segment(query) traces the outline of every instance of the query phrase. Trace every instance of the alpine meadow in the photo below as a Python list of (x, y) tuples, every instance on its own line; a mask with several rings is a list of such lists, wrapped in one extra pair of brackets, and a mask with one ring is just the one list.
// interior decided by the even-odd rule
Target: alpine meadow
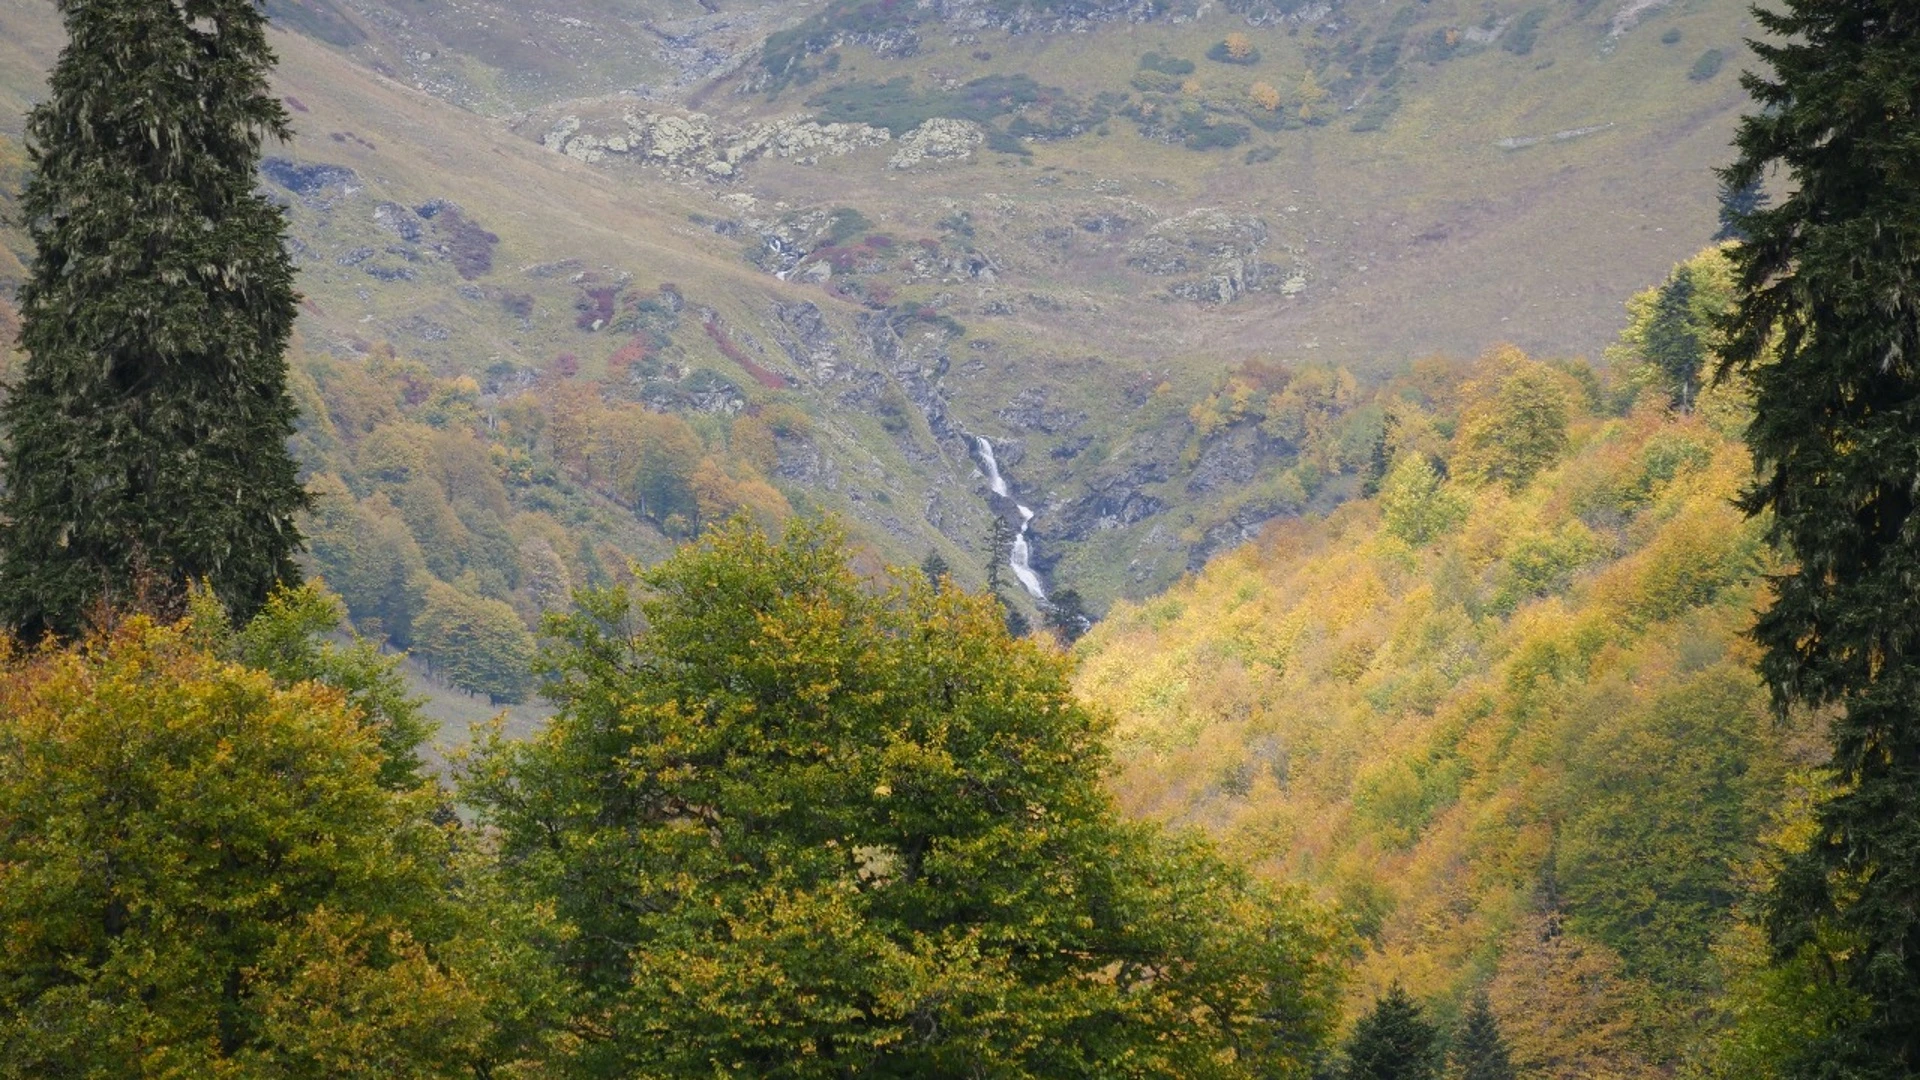
[(1887, 0), (0, 0), (0, 1080), (922, 1080), (1920, 1080), (1920, 5)]

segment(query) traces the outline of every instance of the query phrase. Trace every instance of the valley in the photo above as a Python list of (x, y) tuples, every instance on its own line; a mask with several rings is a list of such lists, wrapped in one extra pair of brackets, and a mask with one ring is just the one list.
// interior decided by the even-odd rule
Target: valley
[[(525, 0), (266, 0), (292, 142), (266, 147), (259, 188), (284, 209), (301, 298), (289, 386), (302, 415), (290, 447), (310, 493), (302, 567), (339, 596), (350, 627), (393, 656), (441, 732), (431, 765), (462, 769), (501, 821), (520, 811), (505, 776), (566, 740), (633, 736), (628, 713), (595, 729), (577, 714), (610, 704), (580, 689), (612, 669), (593, 589), (674, 586), (649, 601), (744, 672), (761, 641), (696, 601), (707, 535), (743, 557), (741, 596), (793, 574), (884, 643), (951, 630), (1016, 651), (951, 662), (1040, 673), (1090, 791), (1105, 782), (1124, 817), (1216, 843), (1226, 860), (1150, 864), (1225, 925), (1278, 896), (1297, 955), (1341, 956), (1346, 982), (1303, 961), (1306, 1026), (1323, 1042), (1400, 987), (1450, 1032), (1483, 993), (1524, 1077), (1732, 1080), (1783, 1006), (1766, 967), (1759, 896), (1781, 849), (1810, 830), (1824, 714), (1770, 711), (1749, 631), (1786, 559), (1734, 505), (1750, 478), (1748, 387), (1701, 381), (1726, 344), (1713, 320), (1733, 302), (1716, 175), (1748, 98), (1738, 81), (1757, 24), (1738, 0)], [(949, 763), (894, 730), (895, 713), (832, 699), (897, 742), (880, 763), (843, 746), (795, 771), (782, 815), (829, 787), (863, 823)], [(28, 172), (22, 124), (61, 45), (57, 11), (43, 0), (0, 0), (0, 209)], [(11, 216), (0, 237), (0, 331), (33, 253)], [(839, 537), (849, 531), (830, 571), (749, 533)], [(905, 854), (849, 844), (861, 889), (891, 883)], [(698, 801), (658, 812), (668, 847), (706, 827)], [(734, 705), (747, 744), (786, 684)], [(795, 642), (842, 662), (806, 618), (783, 609)], [(562, 645), (578, 679), (562, 687), (533, 657)], [(676, 739), (708, 730), (656, 701)], [(1672, 341), (1692, 366), (1672, 380)]]
[[(347, 360), (384, 341), (442, 376), (471, 375), (486, 402), (557, 372), (707, 423), (711, 442), (734, 416), (785, 406), (815, 422), (805, 445), (786, 439), (769, 481), (855, 520), (885, 558), (909, 563), (937, 550), (965, 581), (981, 581), (990, 510), (966, 435), (991, 436), (1030, 508), (1034, 568), (1102, 609), (1116, 597), (1144, 598), (1280, 517), (1345, 498), (1354, 462), (1327, 454), (1303, 473), (1297, 440), (1198, 431), (1188, 415), (1243, 361), (1349, 372), (1354, 409), (1379, 380), (1424, 355), (1471, 356), (1500, 341), (1539, 355), (1596, 356), (1620, 327), (1620, 300), (1705, 243), (1717, 228), (1712, 177), (1742, 99), (1733, 71), (1690, 77), (1707, 50), (1733, 55), (1748, 28), (1739, 4), (1702, 2), (1611, 11), (1587, 2), (1504, 12), (1443, 2), (1408, 6), (1074, 2), (1042, 18), (1015, 4), (937, 4), (875, 30), (860, 4), (538, 4), (505, 8), (285, 0), (279, 79), (298, 134), (265, 175), (289, 206), (300, 250), (306, 349)], [(55, 48), (51, 7), (9, 0), (0, 13), (16, 61), (3, 65), (16, 119)], [(666, 285), (694, 312), (667, 330), (636, 313)], [(1246, 39), (1246, 63), (1223, 52), (1229, 34)], [(1346, 442), (1365, 445), (1365, 413)]]

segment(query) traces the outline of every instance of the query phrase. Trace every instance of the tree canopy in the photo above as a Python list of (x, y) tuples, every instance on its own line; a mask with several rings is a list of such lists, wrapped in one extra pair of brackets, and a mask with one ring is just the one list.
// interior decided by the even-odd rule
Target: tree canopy
[(470, 763), (466, 795), (500, 832), (508, 872), (571, 928), (558, 954), (582, 1003), (572, 1027), (590, 1033), (572, 1065), (578, 1075), (825, 1077), (1301, 1076), (1330, 1019), (1334, 977), (1328, 928), (1295, 898), (1265, 890), (1197, 844), (1120, 821), (1102, 784), (1108, 721), (1070, 693), (1067, 662), (1048, 644), (1010, 639), (992, 599), (930, 586), (916, 573), (877, 589), (853, 576), (833, 528), (800, 522), (776, 542), (741, 523), (717, 532), (641, 576), (642, 593), (597, 593), (578, 615), (557, 622), (556, 691), (563, 710), (530, 744), (494, 744)]
[(163, 628), (142, 616), (81, 647), (19, 654), (0, 644), (0, 714), (8, 719), (0, 750), (0, 918), (9, 930), (0, 946), (0, 1076), (455, 1076), (480, 1053), (488, 1034), (479, 992), (434, 958), (452, 926), (446, 882), (449, 838), (430, 820), (440, 803), (430, 787), (393, 791), (381, 783), (386, 759), (379, 734), (338, 691), (311, 681), (280, 687), (270, 675), (219, 659), (198, 644), (190, 624)]

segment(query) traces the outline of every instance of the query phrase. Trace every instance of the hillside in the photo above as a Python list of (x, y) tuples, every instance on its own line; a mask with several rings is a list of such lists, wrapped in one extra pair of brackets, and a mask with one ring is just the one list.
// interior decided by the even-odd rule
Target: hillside
[[(1771, 555), (1731, 501), (1749, 474), (1737, 391), (1710, 391), (1694, 413), (1675, 413), (1654, 387), (1622, 414), (1608, 385), (1501, 350), (1481, 360), (1455, 398), (1398, 403), (1400, 441), (1378, 497), (1348, 504), (1323, 521), (1281, 525), (1150, 603), (1121, 606), (1081, 644), (1080, 691), (1121, 715), (1119, 797), (1133, 813), (1205, 829), (1238, 858), (1339, 902), (1367, 941), (1352, 999), (1357, 1008), (1397, 979), (1449, 1017), (1485, 988), (1527, 1076), (1670, 1076), (1732, 1021), (1725, 997), (1754, 955), (1744, 918), (1769, 839), (1792, 824), (1822, 742), (1812, 719), (1775, 720), (1754, 671), (1755, 649), (1742, 635), (1766, 597)], [(1502, 478), (1488, 464), (1525, 462), (1529, 421), (1563, 407), (1565, 443)]]
[[(352, 365), (382, 342), (444, 379), (474, 378), (481, 416), (518, 390), (557, 378), (688, 420), (719, 451), (733, 417), (787, 408), (807, 417), (809, 435), (782, 439), (768, 480), (791, 502), (846, 513), (887, 558), (910, 563), (935, 550), (970, 583), (983, 580), (990, 518), (1032, 507), (1033, 562), (1050, 590), (1077, 589), (1098, 612), (1115, 596), (1145, 597), (1277, 517), (1334, 504), (1353, 487), (1350, 464), (1282, 437), (1201, 431), (1192, 416), (1249, 362), (1348, 373), (1357, 389), (1332, 403), (1340, 413), (1361, 407), (1382, 378), (1428, 352), (1473, 355), (1498, 339), (1547, 355), (1593, 354), (1618, 329), (1617, 298), (1704, 241), (1716, 226), (1711, 176), (1743, 98), (1733, 80), (1747, 17), (1737, 0), (1487, 8), (1442, 0), (1420, 5), (959, 2), (928, 6), (543, 0), (527, 5), (278, 0), (280, 83), (299, 134), (262, 175), (291, 209), (311, 353)], [(14, 133), (60, 38), (49, 4), (0, 1), (0, 130)], [(1013, 497), (990, 497), (972, 436), (992, 438)], [(1305, 483), (1276, 492), (1271, 477), (1290, 470)]]

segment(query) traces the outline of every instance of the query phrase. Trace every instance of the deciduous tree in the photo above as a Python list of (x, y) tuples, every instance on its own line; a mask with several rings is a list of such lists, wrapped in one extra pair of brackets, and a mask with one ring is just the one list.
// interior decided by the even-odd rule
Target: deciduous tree
[(1501, 483), (1516, 492), (1560, 456), (1566, 446), (1571, 403), (1564, 376), (1541, 363), (1526, 358), (1513, 348), (1497, 350), (1486, 362), (1488, 370), (1469, 390), (1467, 403), (1462, 408), (1453, 473), (1472, 482)]
[(1290, 897), (1273, 895), (1198, 846), (1119, 820), (1102, 783), (1109, 722), (1077, 701), (1058, 651), (1008, 637), (993, 600), (911, 579), (877, 594), (849, 570), (837, 530), (797, 523), (776, 543), (739, 521), (642, 575), (643, 595), (601, 594), (558, 626), (558, 717), (534, 742), (494, 745), (471, 764), (466, 794), (501, 833), (508, 872), (570, 927), (556, 955), (580, 997), (572, 1028), (588, 1038), (573, 1066), (581, 1075), (708, 1078), (723, 1072), (764, 1077), (1301, 1077), (1329, 1021), (1331, 963), (1322, 924)]
[(428, 586), (425, 605), (418, 619), (414, 648), (447, 681), (469, 692), (485, 695), (494, 703), (516, 703), (525, 700), (532, 688), (532, 666), (535, 656), (535, 642), (517, 613), (505, 602), (469, 594), (438, 581)]
[(441, 802), (429, 787), (383, 787), (383, 740), (339, 691), (310, 681), (279, 686), (272, 676), (212, 656), (190, 626), (160, 627), (141, 617), (82, 647), (0, 655), (0, 878), (0, 1077), (103, 1076), (465, 1076), (485, 1055), (490, 1033), (483, 993), (434, 957), (454, 926), (446, 877), (447, 835), (431, 821)]

